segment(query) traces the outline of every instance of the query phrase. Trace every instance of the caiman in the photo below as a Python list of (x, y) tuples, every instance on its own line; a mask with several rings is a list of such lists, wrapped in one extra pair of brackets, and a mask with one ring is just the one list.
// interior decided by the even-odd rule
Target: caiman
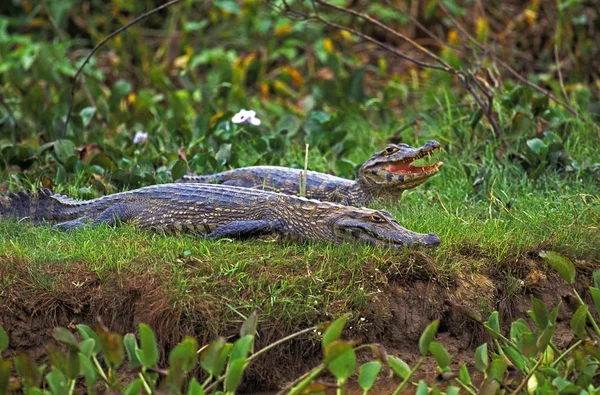
[(96, 226), (103, 224), (116, 225), (123, 223), (132, 223), (143, 229), (171, 232), (193, 232), (202, 234), (211, 239), (226, 238), (243, 238), (264, 234), (278, 236), (282, 239), (326, 241), (337, 243), (345, 241), (361, 241), (386, 247), (397, 247), (410, 244), (437, 245), (441, 241), (435, 233), (421, 234), (404, 229), (389, 212), (347, 206), (276, 193), (232, 186), (201, 184), (162, 184), (114, 194), (90, 200), (76, 200), (41, 189), (31, 195), (24, 192), (0, 197), (0, 218), (5, 219), (29, 220), (35, 224), (48, 223), (61, 230), (69, 230), (81, 227), (87, 223)]
[[(356, 181), (307, 170), (305, 196), (308, 198), (354, 206), (365, 206), (375, 200), (381, 200), (391, 197), (399, 199), (403, 191), (418, 186), (437, 173), (444, 162), (438, 161), (434, 165), (414, 166), (413, 162), (431, 154), (442, 146), (436, 141), (432, 139), (420, 148), (414, 148), (406, 144), (390, 144), (383, 150), (376, 153), (361, 166), (358, 177)], [(300, 185), (304, 170), (277, 166), (254, 166), (231, 170), (211, 175), (186, 175), (176, 182), (183, 183), (201, 183), (230, 185), (295, 195), (300, 195)]]

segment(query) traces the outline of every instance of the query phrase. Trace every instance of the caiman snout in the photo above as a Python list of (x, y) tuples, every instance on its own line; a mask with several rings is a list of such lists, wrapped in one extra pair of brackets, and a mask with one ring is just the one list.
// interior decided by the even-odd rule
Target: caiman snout
[(440, 244), (441, 243), (441, 239), (434, 233), (430, 233), (426, 235), (425, 235), (419, 242), (425, 245), (430, 246), (436, 246)]
[(437, 149), (441, 147), (441, 144), (435, 140), (429, 140), (422, 148), (422, 150), (427, 151), (431, 150), (432, 149)]

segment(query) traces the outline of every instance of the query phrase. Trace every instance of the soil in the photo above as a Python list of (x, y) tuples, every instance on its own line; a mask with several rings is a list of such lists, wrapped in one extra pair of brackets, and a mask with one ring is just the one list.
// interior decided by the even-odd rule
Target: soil
[[(4, 356), (8, 357), (24, 351), (40, 362), (45, 358), (45, 346), (51, 339), (51, 331), (56, 325), (73, 329), (76, 324), (84, 323), (93, 327), (98, 316), (108, 328), (121, 333), (137, 332), (137, 324), (144, 321), (155, 330), (163, 355), (187, 334), (195, 335), (200, 344), (205, 344), (216, 336), (210, 325), (212, 313), (200, 300), (196, 305), (173, 305), (172, 299), (161, 285), (165, 282), (155, 274), (135, 274), (125, 271), (101, 278), (84, 264), (72, 264), (67, 267), (49, 264), (40, 266), (34, 273), (23, 263), (11, 258), (0, 257), (0, 278), (12, 280), (0, 283), (0, 324), (10, 335), (10, 348)], [(450, 305), (467, 307), (486, 315), (498, 309), (504, 332), (512, 320), (526, 316), (531, 294), (541, 299), (550, 307), (556, 306), (570, 290), (558, 275), (549, 271), (539, 258), (527, 258), (510, 264), (510, 270), (500, 265), (488, 273), (461, 273), (454, 279), (438, 279), (435, 272), (428, 268), (425, 256), (417, 252), (410, 257), (422, 264), (409, 266), (418, 268), (399, 273), (391, 269), (387, 274), (388, 288), (373, 297), (367, 309), (349, 325), (345, 338), (361, 338), (363, 343), (379, 343), (391, 354), (399, 356), (412, 366), (419, 358), (417, 343), (421, 332), (433, 319), (441, 319), (436, 340), (446, 346), (452, 356), (454, 368), (472, 361), (474, 348), (488, 339), (483, 328)], [(278, 347), (257, 360), (245, 375), (244, 390), (249, 393), (276, 390), (318, 364), (321, 352), (317, 337), (301, 337)], [(285, 322), (263, 322), (258, 325), (257, 350), (290, 333)], [(557, 344), (560, 348), (571, 340), (567, 328), (571, 312), (563, 303), (558, 318)], [(421, 370), (423, 379), (434, 380), (438, 373), (434, 361), (428, 360)], [(391, 393), (397, 384), (390, 378), (381, 380), (379, 393)], [(221, 336), (234, 337), (240, 326), (237, 322), (219, 330)], [(576, 285), (583, 293), (587, 284)], [(43, 278), (53, 280), (43, 287)], [(304, 328), (318, 322), (306, 322)]]

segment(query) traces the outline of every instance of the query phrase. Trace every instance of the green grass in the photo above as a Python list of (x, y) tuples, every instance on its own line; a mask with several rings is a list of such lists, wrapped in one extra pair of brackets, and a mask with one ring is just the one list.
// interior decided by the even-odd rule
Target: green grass
[[(18, 262), (28, 268), (35, 289), (51, 290), (57, 276), (42, 269), (48, 266), (88, 268), (102, 279), (112, 276), (154, 276), (173, 304), (189, 308), (200, 300), (212, 311), (214, 321), (210, 324), (215, 331), (237, 316), (259, 309), (263, 318), (285, 323), (291, 328), (348, 311), (359, 312), (367, 308), (375, 295), (387, 292), (389, 275), (409, 273), (418, 257), (416, 265), (426, 266), (426, 272), (437, 281), (451, 283), (460, 273), (493, 273), (500, 267), (518, 270), (519, 260), (543, 249), (557, 250), (586, 265), (600, 264), (600, 233), (599, 228), (600, 198), (592, 176), (583, 177), (547, 172), (535, 182), (528, 180), (523, 171), (513, 164), (494, 164), (484, 151), (482, 162), (489, 161), (492, 174), (477, 191), (463, 169), (475, 152), (464, 152), (459, 156), (451, 147), (439, 156), (446, 164), (439, 174), (424, 185), (405, 193), (401, 202), (389, 202), (374, 207), (386, 207), (406, 228), (420, 232), (436, 232), (442, 239), (442, 245), (435, 249), (385, 250), (364, 245), (284, 244), (260, 240), (238, 241), (209, 241), (190, 236), (169, 236), (146, 233), (129, 226), (114, 229), (106, 227), (63, 233), (43, 227), (37, 228), (12, 222), (0, 222), (0, 262)], [(381, 139), (368, 147), (381, 146)], [(433, 268), (425, 265), (426, 260), (433, 262)]]

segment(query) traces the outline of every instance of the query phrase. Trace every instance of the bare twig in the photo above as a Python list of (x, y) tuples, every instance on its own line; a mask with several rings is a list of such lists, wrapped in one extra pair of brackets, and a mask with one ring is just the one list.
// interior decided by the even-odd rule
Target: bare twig
[(559, 79), (560, 87), (566, 102), (570, 104), (569, 98), (566, 91), (564, 84), (563, 79), (560, 62), (558, 52), (558, 46), (556, 43), (554, 46), (554, 54), (557, 71)]
[(92, 49), (82, 64), (78, 69), (73, 79), (71, 90), (71, 94), (69, 107), (64, 127), (63, 136), (66, 135), (67, 131), (68, 125), (74, 104), (74, 95), (77, 79), (91, 58), (98, 50), (102, 46), (111, 39), (120, 33), (126, 30), (140, 21), (172, 5), (182, 2), (184, 0), (173, 0), (162, 5), (139, 16), (132, 21), (111, 33), (110, 35), (105, 38)]
[(528, 80), (507, 64), (496, 56), (491, 50), (480, 43), (455, 19), (441, 1), (438, 1), (438, 4), (442, 10), (446, 13), (446, 15), (458, 30), (472, 42), (479, 50), (487, 51), (489, 55), (495, 62), (508, 71), (511, 75), (522, 83), (545, 95), (548, 95), (550, 99), (561, 106), (566, 109), (579, 119), (588, 122), (585, 118), (578, 114), (576, 110), (573, 107), (559, 99), (551, 92)]
[(385, 0), (385, 3), (408, 18), (410, 21), (436, 42), (442, 46), (450, 48), (459, 51), (461, 51), (465, 49), (458, 46), (453, 45), (437, 36), (410, 14), (398, 7), (389, 0)]
[(351, 9), (338, 6), (323, 0), (314, 0), (318, 3), (341, 12), (347, 13), (353, 15), (373, 24), (379, 27), (385, 31), (395, 36), (404, 40), (442, 65), (444, 71), (452, 72), (453, 68), (442, 59), (427, 49), (408, 37), (390, 28), (366, 14), (361, 13)]
[[(441, 58), (406, 36), (386, 26), (377, 20), (366, 14), (357, 11), (332, 4), (324, 0), (311, 0), (311, 2), (314, 14), (310, 15), (304, 14), (304, 19), (315, 19), (331, 27), (349, 32), (390, 52), (401, 58), (421, 67), (426, 68), (443, 71), (457, 76), (482, 110), (484, 114), (495, 134), (503, 143), (504, 147), (508, 147), (508, 143), (496, 121), (493, 109), (493, 96), (486, 87), (482, 86), (472, 73), (458, 70), (451, 66)], [(317, 4), (361, 19), (376, 26), (393, 35), (405, 41), (418, 50), (434, 60), (436, 64), (415, 59), (409, 56), (397, 49), (370, 36), (350, 27), (337, 24), (326, 19), (320, 15)], [(284, 0), (285, 10), (290, 10), (289, 6)], [(296, 14), (303, 14), (298, 12), (296, 10)], [(481, 93), (485, 98), (481, 97)]]

